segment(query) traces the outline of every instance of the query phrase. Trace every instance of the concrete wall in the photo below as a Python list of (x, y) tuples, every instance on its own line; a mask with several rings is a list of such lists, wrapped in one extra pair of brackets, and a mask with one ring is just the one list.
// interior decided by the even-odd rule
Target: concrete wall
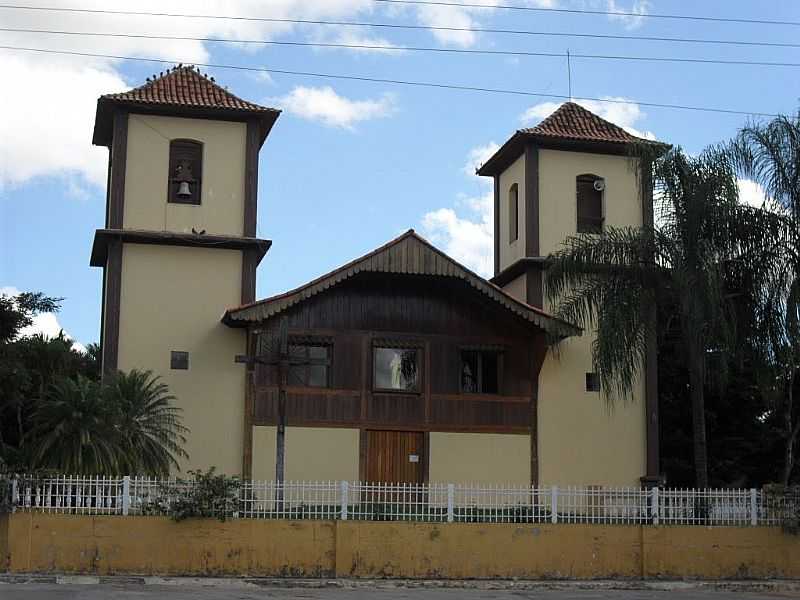
[[(518, 259), (525, 256), (526, 231), (525, 224), (526, 212), (525, 197), (525, 158), (522, 154), (518, 159), (507, 168), (499, 177), (500, 230), (500, 270), (504, 269)], [(509, 243), (509, 190), (515, 182), (518, 186), (519, 224), (519, 235), (516, 241)]]
[[(570, 338), (560, 345), (557, 353), (549, 353), (539, 376), (538, 433), (540, 485), (637, 485), (646, 468), (646, 429), (643, 381), (637, 384), (629, 403), (616, 402), (612, 410), (599, 392), (585, 392), (585, 372), (592, 372), (591, 345), (595, 338), (591, 327), (580, 337)], [(641, 204), (636, 176), (627, 157), (546, 150), (539, 151), (540, 196), (540, 252), (545, 255), (557, 250), (565, 238), (576, 233), (577, 221), (576, 194), (576, 176), (590, 173), (605, 178), (604, 207), (605, 224), (613, 226), (640, 225), (642, 221)]]
[[(134, 244), (125, 244), (123, 250), (119, 350), (119, 368), (126, 371), (133, 368), (150, 369), (161, 376), (183, 410), (183, 422), (190, 430), (185, 448), (190, 458), (182, 464), (183, 469), (216, 466), (219, 472), (237, 474), (241, 472), (243, 431), (244, 365), (234, 363), (235, 355), (245, 353), (246, 335), (243, 330), (231, 329), (221, 324), (220, 319), (225, 307), (239, 305), (241, 290), (241, 251)], [(170, 354), (172, 350), (189, 352), (189, 370), (170, 370)]]
[(6, 529), (9, 542), (5, 563), (10, 572), (128, 573), (178, 575), (237, 575), (327, 577), (485, 578), (751, 578), (800, 577), (800, 537), (783, 534), (779, 528), (727, 528), (590, 525), (443, 524), (389, 522), (237, 520), (221, 523), (215, 520), (193, 520), (177, 523), (162, 517), (69, 516), (33, 513), (0, 516), (0, 529)]
[[(246, 128), (244, 123), (135, 114), (129, 117), (123, 228), (188, 232), (194, 227), (198, 231), (204, 229), (210, 234), (242, 235), (244, 210), (244, 175)], [(201, 205), (168, 204), (167, 197), (170, 141), (179, 138), (192, 139), (203, 143), (203, 161)]]
[(530, 435), (494, 434), (448, 433), (431, 432), (430, 437), (430, 463), (429, 478), (431, 482), (505, 484), (529, 485), (530, 481)]
[(527, 303), (527, 276), (524, 274), (517, 277), (504, 286), (503, 289), (508, 294), (517, 299)]
[(276, 459), (277, 437), (277, 427), (273, 426), (253, 426), (252, 453), (252, 479), (255, 481), (273, 481), (276, 477)]

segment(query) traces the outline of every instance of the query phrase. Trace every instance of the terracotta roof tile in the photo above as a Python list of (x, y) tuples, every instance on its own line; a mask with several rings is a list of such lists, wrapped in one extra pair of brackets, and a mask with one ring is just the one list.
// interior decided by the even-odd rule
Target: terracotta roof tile
[(572, 102), (566, 102), (540, 123), (534, 127), (520, 130), (521, 133), (554, 138), (595, 142), (627, 143), (638, 142), (652, 143), (652, 141), (632, 135), (620, 127), (600, 117), (579, 105)]
[(165, 105), (262, 113), (267, 112), (277, 112), (276, 109), (265, 107), (240, 99), (216, 83), (213, 77), (202, 74), (196, 67), (179, 65), (147, 80), (144, 85), (125, 92), (103, 95), (100, 99), (128, 103), (154, 105)]

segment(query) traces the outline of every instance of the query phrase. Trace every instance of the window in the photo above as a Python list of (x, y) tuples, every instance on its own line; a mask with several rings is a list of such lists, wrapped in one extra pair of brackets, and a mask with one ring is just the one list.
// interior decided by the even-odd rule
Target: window
[(585, 174), (577, 177), (577, 233), (603, 233), (603, 198), (604, 180), (596, 175)]
[(329, 387), (330, 358), (330, 345), (290, 343), (288, 347), (290, 364), (288, 374), (288, 385), (312, 387)]
[(463, 393), (474, 393), (495, 394), (499, 393), (499, 353), (495, 351), (475, 350), (461, 350), (460, 388)]
[(193, 140), (178, 139), (170, 141), (169, 160), (168, 202), (199, 205), (201, 200), (202, 162), (203, 148), (202, 143)]
[(189, 353), (184, 351), (171, 351), (170, 356), (170, 368), (174, 370), (188, 370), (189, 366)]
[(585, 386), (587, 392), (599, 392), (601, 386), (599, 377), (596, 372), (587, 372), (585, 375)]
[(419, 349), (376, 347), (374, 351), (374, 385), (375, 389), (410, 391), (417, 391), (419, 387), (418, 367), (419, 363)]
[(519, 235), (519, 213), (518, 190), (518, 184), (514, 183), (509, 190), (508, 210), (509, 212), (509, 243), (513, 242), (517, 240)]

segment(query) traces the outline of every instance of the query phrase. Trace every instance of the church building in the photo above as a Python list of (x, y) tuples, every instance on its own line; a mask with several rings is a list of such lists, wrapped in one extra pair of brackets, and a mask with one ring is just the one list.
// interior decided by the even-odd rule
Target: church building
[(221, 472), (259, 480), (359, 480), (397, 482), (476, 482), (489, 484), (633, 486), (658, 477), (658, 430), (654, 352), (649, 358), (630, 402), (609, 407), (601, 395), (591, 359), (592, 334), (553, 316), (543, 294), (545, 260), (570, 234), (603, 232), (603, 227), (652, 224), (652, 196), (629, 151), (632, 144), (645, 142), (573, 103), (565, 103), (535, 128), (519, 130), (477, 171), (494, 180), (494, 277), (487, 281), (410, 230), (382, 246), (292, 291), (256, 300), (256, 270), (272, 243), (256, 237), (259, 152), (280, 112), (242, 100), (193, 67), (178, 66), (127, 92), (104, 95), (98, 100), (93, 143), (110, 149), (105, 226), (96, 233), (90, 263), (103, 269), (101, 345), (104, 375), (135, 368), (153, 370), (170, 387), (189, 429), (184, 470), (214, 466)]

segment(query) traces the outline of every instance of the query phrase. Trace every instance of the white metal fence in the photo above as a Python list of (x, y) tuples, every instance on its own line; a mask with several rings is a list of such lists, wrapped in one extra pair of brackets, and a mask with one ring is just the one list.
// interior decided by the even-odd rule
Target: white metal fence
[[(302, 482), (242, 481), (227, 512), (227, 517), (266, 519), (337, 519), (445, 522), (580, 523), (729, 526), (771, 526), (783, 524), (800, 510), (800, 494), (775, 494), (759, 489), (697, 489), (643, 488), (494, 486), (473, 484), (398, 484), (337, 481)], [(40, 478), (22, 476), (6, 480), (5, 504), (13, 511), (35, 511), (55, 513), (127, 515), (167, 514), (171, 503), (188, 493), (197, 482), (135, 477), (112, 478), (64, 476)]]

